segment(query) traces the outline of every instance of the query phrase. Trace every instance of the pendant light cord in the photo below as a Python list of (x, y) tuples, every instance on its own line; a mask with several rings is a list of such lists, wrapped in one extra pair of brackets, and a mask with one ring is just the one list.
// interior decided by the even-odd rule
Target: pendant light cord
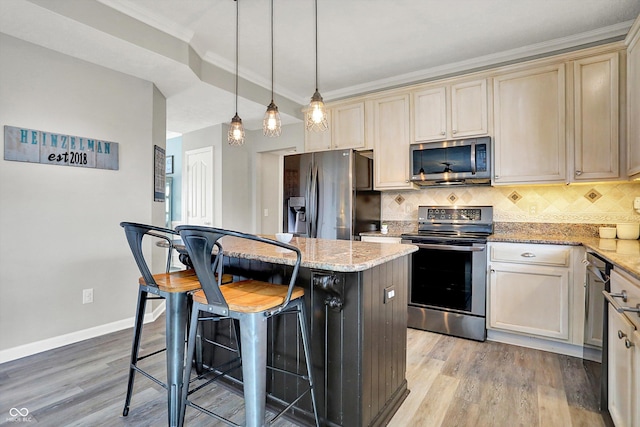
[(274, 96), (274, 2), (275, 1), (271, 0), (271, 78), (272, 82), (271, 87), (271, 101), (273, 104)]
[(317, 0), (315, 0), (315, 49), (316, 75), (316, 93), (318, 90), (318, 4)]
[(236, 115), (237, 117), (238, 105), (238, 66), (239, 58), (238, 51), (239, 41), (238, 43), (239, 37), (239, 0), (235, 0), (236, 2), (236, 66), (235, 87), (235, 91), (236, 95), (235, 97)]

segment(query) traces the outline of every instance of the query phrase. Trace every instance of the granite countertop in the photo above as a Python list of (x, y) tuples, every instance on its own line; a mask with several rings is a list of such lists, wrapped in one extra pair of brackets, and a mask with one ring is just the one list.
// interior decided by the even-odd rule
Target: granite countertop
[(599, 237), (562, 235), (535, 235), (528, 233), (497, 233), (488, 237), (489, 242), (501, 242), (524, 243), (569, 245), (576, 246), (582, 245), (589, 251), (597, 254), (617, 267), (623, 270), (640, 281), (640, 240), (606, 239), (600, 239)]
[[(619, 268), (640, 280), (640, 240), (602, 239), (598, 237), (588, 236), (571, 233), (585, 231), (578, 228), (550, 228), (551, 233), (546, 234), (540, 229), (526, 227), (522, 229), (514, 228), (503, 232), (497, 232), (488, 237), (488, 242), (500, 242), (546, 244), (578, 246), (584, 246), (588, 251), (596, 253)], [(393, 237), (400, 237), (404, 233), (416, 232), (406, 225), (404, 228), (392, 227), (387, 234), (383, 234), (379, 231), (365, 232), (361, 233), (362, 236)]]
[[(341, 272), (354, 272), (363, 271), (392, 260), (409, 254), (418, 250), (417, 246), (406, 244), (391, 244), (366, 242), (295, 237), (288, 243), (300, 249), (302, 257), (301, 266), (316, 269)], [(247, 259), (251, 259), (279, 264), (293, 265), (295, 261), (295, 254), (287, 249), (249, 240), (226, 236), (221, 241), (227, 256)], [(274, 240), (276, 236), (262, 236)], [(177, 249), (182, 245), (178, 244)]]

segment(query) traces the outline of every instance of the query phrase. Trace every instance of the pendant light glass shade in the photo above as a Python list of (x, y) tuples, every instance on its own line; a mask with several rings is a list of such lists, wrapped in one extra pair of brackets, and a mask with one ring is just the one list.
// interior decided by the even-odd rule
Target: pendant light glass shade
[(245, 134), (241, 118), (236, 114), (232, 119), (228, 134), (228, 141), (230, 145), (240, 145), (244, 144)]
[(267, 108), (263, 122), (263, 135), (270, 137), (277, 137), (281, 135), (281, 121), (279, 113), (278, 108), (272, 101)]
[(306, 128), (313, 131), (320, 132), (328, 129), (327, 112), (322, 97), (317, 89), (312, 97), (306, 115)]
[(274, 102), (274, 61), (273, 59), (274, 55), (273, 18), (273, 0), (271, 0), (271, 102), (268, 106), (263, 121), (263, 135), (270, 137), (277, 137), (281, 135), (281, 121), (278, 109)]
[(319, 92), (318, 87), (318, 23), (317, 0), (315, 0), (315, 43), (316, 63), (315, 67), (316, 69), (316, 90), (312, 97), (306, 113), (306, 129), (309, 130), (318, 132), (327, 130), (328, 128), (327, 112), (322, 97)]
[(234, 117), (232, 118), (228, 134), (228, 143), (231, 145), (243, 145), (244, 143), (245, 134), (242, 121), (237, 112), (238, 108), (238, 44), (239, 22), (239, 0), (236, 0), (236, 65), (235, 88), (235, 98), (236, 112)]

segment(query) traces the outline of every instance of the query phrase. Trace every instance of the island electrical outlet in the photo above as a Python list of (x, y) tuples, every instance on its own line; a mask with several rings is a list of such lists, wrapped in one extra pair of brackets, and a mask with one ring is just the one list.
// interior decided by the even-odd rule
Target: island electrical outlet
[(83, 289), (83, 304), (86, 304), (93, 303), (93, 288), (89, 288), (91, 289)]

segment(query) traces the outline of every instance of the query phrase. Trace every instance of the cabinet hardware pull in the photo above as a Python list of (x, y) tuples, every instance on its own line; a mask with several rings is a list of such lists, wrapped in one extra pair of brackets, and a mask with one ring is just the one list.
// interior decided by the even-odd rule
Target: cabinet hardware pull
[(452, 133), (455, 134), (457, 133), (457, 130), (452, 130)]
[(628, 339), (625, 339), (625, 346), (628, 350), (629, 349), (633, 346), (635, 345)]
[(577, 175), (575, 176), (579, 176), (582, 175), (582, 171), (578, 170), (577, 169), (575, 173)]
[[(620, 294), (612, 294), (606, 291), (602, 291), (605, 298), (617, 312), (620, 313), (628, 312), (637, 313), (638, 317), (640, 317), (640, 303), (636, 304), (635, 308), (631, 307), (621, 306), (613, 299), (617, 297), (622, 297), (626, 298), (626, 291), (624, 291)], [(626, 299), (622, 300), (626, 302)]]
[(521, 254), (522, 257), (531, 258), (535, 257), (537, 256), (533, 253), (527, 252)]
[(627, 337), (627, 334), (624, 333), (620, 330), (619, 329), (617, 334), (619, 339), (624, 339), (622, 338)]
[(610, 296), (614, 298), (622, 298), (623, 302), (627, 302), (628, 300), (627, 290), (623, 290), (619, 293), (611, 293)]
[(441, 133), (441, 135), (445, 135), (446, 134), (443, 130)]

